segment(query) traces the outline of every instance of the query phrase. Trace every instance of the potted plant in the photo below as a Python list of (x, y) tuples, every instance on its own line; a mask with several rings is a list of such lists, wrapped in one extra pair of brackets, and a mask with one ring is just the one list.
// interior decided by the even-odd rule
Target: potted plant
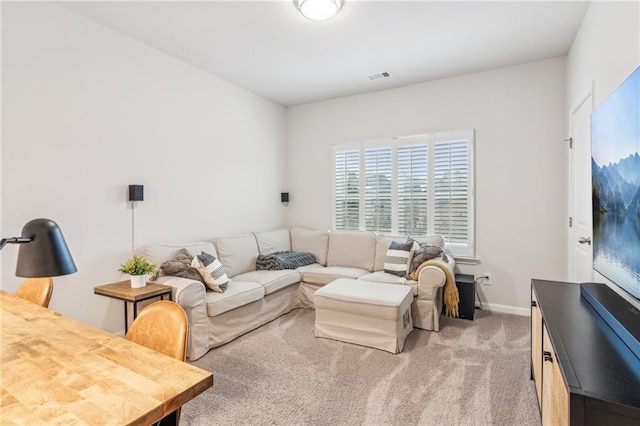
[(131, 283), (131, 288), (140, 288), (145, 286), (146, 284), (148, 274), (152, 273), (155, 269), (155, 265), (151, 263), (145, 258), (142, 256), (135, 256), (135, 255), (119, 267), (119, 271), (130, 275)]

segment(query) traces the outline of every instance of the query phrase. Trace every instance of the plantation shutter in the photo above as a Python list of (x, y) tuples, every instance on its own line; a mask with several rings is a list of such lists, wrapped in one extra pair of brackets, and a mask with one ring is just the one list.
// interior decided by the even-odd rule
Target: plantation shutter
[(468, 140), (454, 140), (456, 141), (435, 142), (433, 167), (434, 176), (434, 230), (436, 234), (442, 235), (447, 242), (454, 243), (468, 244), (470, 238), (469, 231), (469, 146)]
[(359, 230), (376, 231), (383, 234), (407, 235), (417, 237), (432, 234), (440, 234), (446, 243), (448, 251), (457, 257), (473, 258), (475, 254), (474, 233), (474, 155), (475, 135), (474, 130), (458, 130), (347, 144), (334, 146), (334, 227), (338, 230)]
[(365, 187), (364, 195), (365, 211), (365, 230), (384, 232), (391, 232), (392, 228), (392, 147), (377, 147), (375, 148), (366, 148), (364, 154), (364, 165)]
[(335, 216), (335, 228), (338, 230), (359, 230), (360, 192), (360, 150), (345, 150), (335, 152), (334, 178), (335, 186), (334, 196)]
[(398, 232), (404, 235), (424, 235), (428, 233), (428, 171), (428, 145), (423, 143), (403, 146), (398, 147), (397, 169), (398, 183), (397, 195), (398, 209)]

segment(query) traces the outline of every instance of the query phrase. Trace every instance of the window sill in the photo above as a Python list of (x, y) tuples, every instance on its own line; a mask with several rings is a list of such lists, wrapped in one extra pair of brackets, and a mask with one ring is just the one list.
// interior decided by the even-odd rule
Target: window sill
[(476, 258), (462, 257), (455, 257), (454, 255), (454, 257), (456, 264), (465, 264), (476, 265), (481, 263), (480, 259)]

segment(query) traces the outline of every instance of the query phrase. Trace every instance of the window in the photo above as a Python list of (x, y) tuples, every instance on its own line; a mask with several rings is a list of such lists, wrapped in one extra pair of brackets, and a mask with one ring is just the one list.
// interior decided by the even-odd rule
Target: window
[(372, 141), (358, 144), (338, 145), (334, 146), (334, 228), (340, 230), (368, 230), (388, 234), (419, 236), (433, 234), (442, 235), (452, 253), (459, 257), (474, 257), (474, 221), (473, 162), (474, 130), (465, 130)]
[(365, 180), (364, 203), (365, 229), (368, 230), (384, 232), (392, 232), (392, 149), (388, 147), (366, 149), (364, 153), (364, 176)]
[(360, 152), (357, 150), (346, 150), (335, 153), (334, 189), (334, 215), (335, 229), (351, 230), (355, 230), (359, 229), (360, 183)]

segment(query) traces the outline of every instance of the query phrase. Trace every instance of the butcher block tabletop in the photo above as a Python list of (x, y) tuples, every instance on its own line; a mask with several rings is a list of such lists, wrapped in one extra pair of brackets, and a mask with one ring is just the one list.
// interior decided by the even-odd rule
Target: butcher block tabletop
[(0, 424), (26, 424), (148, 425), (156, 422), (213, 385), (212, 373), (175, 359), (9, 294), (0, 291), (1, 390), (0, 401)]

